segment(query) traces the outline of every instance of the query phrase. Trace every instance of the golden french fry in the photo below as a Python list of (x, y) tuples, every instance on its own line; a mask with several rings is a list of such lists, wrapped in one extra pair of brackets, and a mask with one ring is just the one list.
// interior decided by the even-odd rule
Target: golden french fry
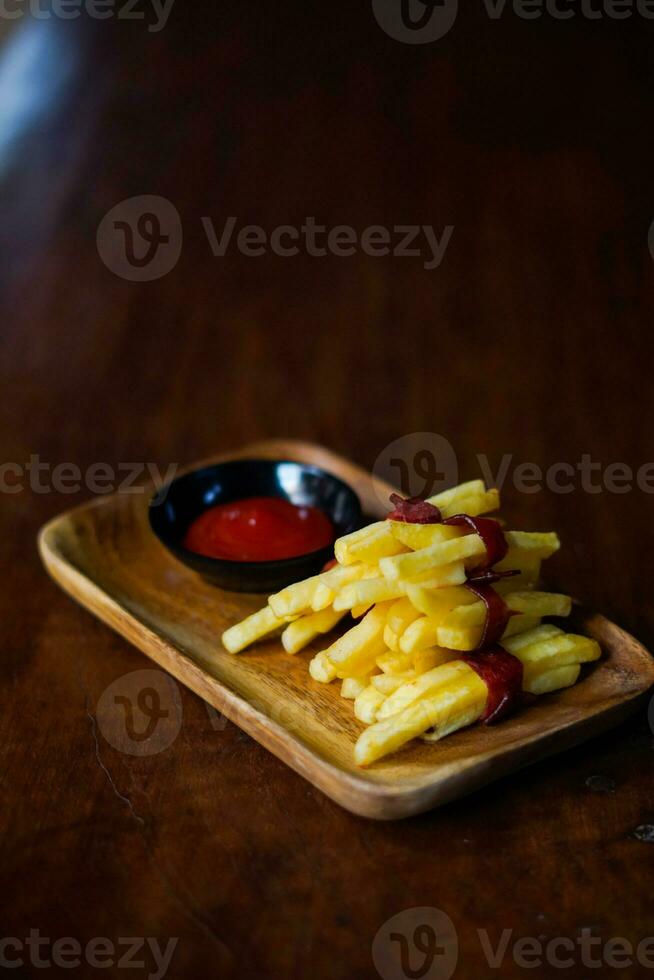
[(353, 700), (361, 694), (368, 686), (372, 678), (367, 676), (363, 677), (348, 677), (343, 679), (341, 686), (341, 696), (346, 699)]
[[(462, 672), (460, 678), (431, 695), (420, 698), (400, 712), (378, 721), (363, 732), (357, 741), (355, 748), (355, 762), (362, 767), (398, 749), (412, 739), (424, 733), (429, 729), (434, 729), (431, 737), (442, 737), (457, 729), (473, 723), (483, 714), (487, 698), (487, 687), (475, 672), (465, 664), (459, 661), (466, 670)], [(381, 716), (386, 700), (376, 713)]]
[(381, 603), (370, 610), (363, 619), (342, 636), (325, 652), (339, 677), (358, 676), (372, 672), (376, 666), (376, 659), (384, 650), (383, 634), (389, 605)]
[(275, 615), (280, 618), (292, 615), (299, 615), (311, 610), (315, 591), (321, 583), (320, 576), (315, 576), (291, 585), (274, 594), (269, 597), (269, 604)]
[(428, 589), (438, 589), (456, 586), (465, 583), (467, 576), (465, 565), (463, 561), (458, 561), (447, 565), (427, 570), (409, 579), (402, 578), (398, 580), (405, 592), (409, 586), (419, 585)]
[(385, 700), (385, 695), (374, 686), (368, 685), (356, 698), (354, 704), (354, 709), (355, 717), (366, 724), (371, 724), (375, 721), (377, 712)]
[(436, 544), (421, 550), (384, 558), (379, 561), (380, 569), (383, 575), (389, 579), (409, 578), (426, 570), (439, 567), (471, 557), (484, 555), (487, 551), (484, 544), (478, 534), (470, 534), (462, 537)]
[(452, 661), (438, 666), (398, 688), (387, 700), (379, 712), (379, 718), (382, 719), (398, 713), (417, 700), (425, 696), (457, 682), (461, 676), (467, 676), (469, 666), (459, 659), (453, 659)]
[(515, 655), (517, 655), (517, 651), (534, 645), (542, 640), (549, 639), (555, 636), (562, 636), (566, 635), (562, 629), (552, 624), (542, 624), (530, 630), (522, 632), (518, 635), (511, 637), (510, 644), (506, 648)]
[(320, 581), (315, 590), (311, 604), (314, 611), (319, 611), (333, 604), (335, 597), (342, 587), (370, 573), (371, 569), (363, 563), (357, 563), (347, 566), (337, 565), (325, 572), (321, 573), (318, 577)]
[(550, 557), (560, 549), (560, 541), (557, 534), (553, 532), (536, 532), (506, 531), (505, 536), (509, 549), (506, 557), (495, 566), (500, 570), (521, 567), (524, 560), (545, 559)]
[(309, 665), (309, 672), (311, 677), (315, 680), (321, 683), (329, 683), (336, 679), (337, 675), (335, 667), (331, 662), (325, 651), (321, 651), (312, 658)]
[(456, 658), (456, 654), (449, 650), (438, 647), (433, 647), (414, 652), (411, 658), (413, 661), (415, 672), (419, 675), (428, 671), (435, 667), (448, 662)]
[[(453, 650), (464, 651), (472, 651), (478, 647), (482, 634), (482, 626), (461, 629), (442, 627), (438, 627), (436, 631), (436, 645)], [(541, 620), (537, 617), (519, 614), (510, 619), (502, 635), (501, 642), (504, 646), (504, 638), (507, 638), (538, 626)]]
[(547, 694), (574, 685), (578, 679), (581, 668), (581, 664), (573, 664), (568, 666), (559, 667), (538, 675), (530, 679), (527, 683), (523, 683), (524, 690), (537, 695)]
[[(553, 616), (564, 617), (569, 615), (571, 610), (571, 598), (560, 594), (533, 591), (507, 593), (504, 597), (507, 606), (511, 611), (534, 617)], [(473, 597), (473, 601), (455, 607), (444, 613), (439, 622), (440, 628), (461, 629), (484, 625), (487, 613), (484, 603), (480, 600), (475, 600), (474, 593), (467, 592)]]
[(468, 529), (464, 527), (439, 524), (416, 524), (401, 522), (389, 521), (393, 536), (404, 545), (412, 550), (420, 550), (433, 545), (461, 537), (468, 533)]
[(468, 707), (463, 707), (457, 712), (440, 720), (420, 736), (421, 740), (428, 742), (434, 742), (439, 741), (445, 737), (461, 729), (469, 726), (477, 722), (483, 713), (483, 708), (480, 709), (479, 704), (474, 702)]
[(328, 632), (335, 627), (340, 620), (344, 617), (345, 613), (335, 611), (328, 607), (327, 609), (304, 616), (289, 624), (282, 634), (281, 641), (287, 653), (294, 654), (301, 650), (320, 635)]
[(335, 597), (333, 605), (335, 610), (348, 610), (363, 605), (367, 607), (375, 603), (399, 598), (403, 595), (403, 591), (399, 583), (389, 581), (382, 577), (356, 581), (344, 586)]
[(381, 669), (383, 673), (396, 674), (402, 673), (413, 668), (413, 661), (411, 657), (405, 654), (388, 650), (377, 658), (377, 666)]
[(461, 513), (460, 504), (465, 499), (483, 494), (485, 491), (485, 486), (483, 480), (477, 479), (463, 483), (434, 495), (428, 498), (428, 502), (439, 508), (444, 516), (452, 516), (457, 513)]
[(359, 561), (370, 564), (376, 564), (381, 557), (398, 554), (407, 549), (393, 536), (390, 521), (380, 521), (340, 538), (335, 542), (334, 550), (337, 561), (342, 565), (349, 565)]
[(496, 591), (503, 595), (513, 591), (524, 591), (534, 589), (538, 584), (540, 576), (541, 561), (539, 559), (531, 560), (525, 560), (524, 557), (519, 566), (516, 565), (512, 570), (518, 570), (519, 574), (501, 580), (495, 583), (493, 587)]
[(406, 591), (407, 597), (418, 611), (424, 615), (435, 618), (442, 618), (455, 608), (477, 603), (480, 601), (474, 593), (462, 586), (436, 589), (428, 589), (421, 585), (408, 585)]
[(417, 676), (415, 670), (410, 670), (402, 674), (382, 674), (373, 675), (370, 679), (370, 683), (386, 697), (393, 693), (404, 684), (412, 680)]
[(500, 498), (499, 491), (493, 488), (480, 493), (475, 493), (456, 501), (456, 511), (452, 510), (451, 505), (446, 509), (447, 513), (442, 514), (445, 518), (457, 514), (464, 514), (474, 517), (493, 512), (499, 509), (500, 503)]
[(266, 606), (225, 631), (222, 635), (222, 642), (225, 649), (232, 654), (236, 654), (251, 644), (263, 638), (281, 628), (288, 622), (288, 618), (276, 616), (270, 607)]
[(437, 645), (438, 637), (439, 619), (422, 615), (418, 617), (414, 622), (409, 625), (399, 640), (400, 651), (408, 655), (413, 654)]
[(516, 642), (518, 637), (508, 638), (502, 641), (505, 648), (524, 663), (524, 684), (531, 684), (536, 677), (557, 668), (595, 661), (601, 656), (601, 650), (596, 641), (588, 637), (560, 632), (559, 633), (534, 639), (530, 636), (526, 640), (521, 637), (522, 642)]
[[(466, 535), (469, 531), (466, 527), (441, 524), (414, 524), (402, 522), (390, 521), (394, 537), (413, 550), (420, 550), (433, 545), (439, 543)], [(469, 497), (457, 501), (456, 509), (446, 508), (452, 513), (444, 513), (443, 517), (452, 516), (456, 513), (464, 513), (473, 517), (496, 509), (499, 505), (499, 493), (495, 489)]]
[(394, 652), (400, 652), (399, 641), (399, 637), (391, 628), (387, 623), (385, 627), (383, 636), (384, 642), (388, 649)]
[(387, 625), (398, 637), (402, 635), (409, 624), (415, 620), (419, 615), (418, 611), (414, 607), (408, 598), (403, 598), (392, 604), (388, 612)]

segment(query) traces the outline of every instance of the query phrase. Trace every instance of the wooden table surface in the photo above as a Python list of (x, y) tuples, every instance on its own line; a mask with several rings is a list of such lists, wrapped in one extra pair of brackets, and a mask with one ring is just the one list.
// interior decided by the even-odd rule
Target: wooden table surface
[[(440, 433), (454, 446), (461, 479), (480, 476), (477, 454), (486, 454), (494, 471), (510, 455), (503, 496), (516, 526), (558, 530), (566, 546), (552, 565), (552, 578), (653, 646), (652, 570), (654, 482), (618, 494), (600, 486), (611, 462), (637, 469), (654, 459), (652, 375), (654, 270), (647, 234), (654, 215), (652, 21), (623, 20), (489, 18), (481, 4), (461, 12), (450, 34), (435, 43), (413, 46), (391, 38), (375, 21), (370, 4), (229, 4), (178, 0), (164, 29), (153, 33), (142, 20), (15, 20), (0, 27), (0, 161), (2, 460), (23, 467), (38, 453), (41, 481), (3, 468), (2, 709), (0, 716), (2, 934), (24, 944), (32, 929), (54, 940), (133, 937), (178, 938), (167, 977), (377, 978), (370, 947), (377, 932), (392, 915), (431, 906), (448, 914), (459, 937), (458, 979), (530, 975), (510, 950), (520, 937), (576, 937), (587, 927), (605, 943), (619, 936), (636, 945), (654, 933), (651, 888), (654, 848), (644, 827), (654, 823), (654, 745), (646, 711), (614, 732), (439, 811), (401, 823), (373, 824), (338, 808), (231, 724), (221, 725), (198, 698), (181, 688), (182, 726), (170, 747), (142, 758), (115, 751), (96, 722), (96, 705), (109, 684), (149, 662), (61, 593), (43, 572), (34, 544), (38, 528), (63, 509), (94, 497), (88, 486), (65, 494), (50, 485), (56, 464), (184, 463), (276, 434), (321, 442), (370, 468), (390, 441), (414, 432)], [(454, 225), (442, 265), (427, 271), (421, 257), (244, 255), (213, 256), (201, 220), (210, 216), (218, 229), (228, 216), (270, 230), (312, 217), (327, 226)], [(169, 273), (151, 282), (128, 281), (108, 269), (96, 246), (97, 226), (115, 204), (137, 195), (162, 195), (178, 209), (183, 227), (182, 257)], [(519, 491), (512, 478), (519, 463), (579, 465), (585, 455), (601, 465), (590, 493), (576, 472), (569, 493)], [(488, 966), (480, 929), (494, 946), (510, 935), (501, 971)], [(531, 976), (586, 976), (579, 955), (567, 971), (545, 960)], [(17, 975), (42, 975), (26, 945), (1, 952), (25, 960)], [(429, 973), (416, 953), (412, 976), (448, 977), (436, 958)], [(637, 977), (651, 972), (637, 963), (629, 968), (604, 967), (603, 975)], [(98, 975), (85, 956), (70, 976)], [(151, 956), (128, 977), (155, 975)], [(100, 975), (123, 976), (116, 956)]]

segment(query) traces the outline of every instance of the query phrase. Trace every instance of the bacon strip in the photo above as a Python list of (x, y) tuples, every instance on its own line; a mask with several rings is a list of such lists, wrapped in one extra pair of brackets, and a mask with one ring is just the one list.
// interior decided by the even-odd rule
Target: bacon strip
[(399, 494), (393, 493), (389, 499), (394, 506), (394, 510), (387, 515), (387, 519), (406, 523), (423, 524), (443, 523), (442, 514), (438, 507), (433, 505), (419, 497), (415, 497), (404, 499)]
[(476, 649), (480, 650), (497, 643), (503, 634), (509, 620), (515, 613), (509, 608), (500, 594), (488, 583), (473, 579), (468, 581), (465, 586), (483, 602), (486, 608), (486, 617), (480, 641)]
[(467, 526), (481, 538), (486, 548), (486, 555), (475, 568), (475, 571), (482, 571), (490, 568), (504, 558), (508, 551), (508, 544), (499, 522), (491, 518), (475, 517), (464, 514), (447, 517), (442, 523), (446, 525), (459, 526)]
[(488, 725), (497, 723), (522, 703), (523, 665), (520, 660), (498, 645), (483, 651), (461, 655), (461, 659), (469, 665), (488, 686), (488, 697), (486, 707), (480, 721)]

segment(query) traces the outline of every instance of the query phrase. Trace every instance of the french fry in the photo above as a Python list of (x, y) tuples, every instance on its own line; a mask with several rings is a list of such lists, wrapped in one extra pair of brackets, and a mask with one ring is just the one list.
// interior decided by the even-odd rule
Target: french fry
[(460, 661), (465, 669), (459, 678), (431, 695), (420, 698), (398, 713), (382, 719), (382, 713), (387, 700), (380, 707), (377, 713), (380, 719), (361, 734), (355, 746), (355, 762), (361, 766), (367, 765), (403, 746), (407, 742), (431, 729), (440, 737), (476, 721), (483, 713), (487, 698), (487, 687), (474, 671)]
[[(537, 677), (524, 689), (534, 694), (540, 695), (550, 693), (571, 686), (577, 681), (580, 671), (580, 665), (573, 665), (555, 669)], [(447, 727), (436, 728), (436, 730), (427, 732), (420, 737), (425, 741), (430, 742), (437, 741), (452, 732), (475, 722), (479, 716), (473, 708), (466, 718), (463, 714), (457, 717), (456, 722), (447, 723)]]
[(523, 684), (523, 688), (530, 693), (538, 695), (550, 693), (574, 685), (578, 679), (581, 669), (581, 664), (571, 664), (571, 665), (555, 668), (538, 675), (532, 678)]
[(389, 521), (393, 536), (404, 545), (412, 550), (420, 550), (433, 545), (464, 536), (467, 531), (465, 527), (440, 524), (414, 524), (395, 521)]
[(328, 632), (335, 627), (340, 620), (344, 617), (345, 613), (328, 608), (323, 610), (301, 617), (288, 625), (282, 634), (281, 638), (282, 644), (287, 653), (293, 654), (297, 653), (320, 635)]
[(341, 696), (346, 699), (353, 700), (367, 688), (372, 678), (366, 676), (364, 677), (352, 677), (344, 678), (341, 685)]
[(418, 617), (414, 622), (409, 625), (399, 640), (400, 651), (410, 655), (437, 645), (439, 619), (422, 615)]
[(324, 652), (334, 667), (338, 677), (359, 676), (369, 673), (376, 667), (376, 659), (384, 650), (383, 633), (389, 604), (378, 604), (357, 624), (337, 640)]
[(393, 536), (390, 521), (380, 521), (340, 538), (335, 542), (334, 550), (337, 561), (341, 564), (347, 566), (359, 561), (370, 564), (375, 564), (383, 557), (398, 554), (406, 550), (405, 546)]
[(413, 662), (415, 671), (419, 675), (449, 661), (456, 659), (456, 655), (453, 651), (438, 647), (433, 647), (417, 651), (412, 654), (411, 658)]
[(321, 583), (320, 576), (315, 576), (293, 584), (270, 596), (268, 601), (273, 613), (280, 618), (292, 615), (299, 615), (311, 610), (315, 591)]
[(398, 580), (405, 593), (410, 585), (418, 585), (428, 589), (437, 589), (451, 587), (465, 583), (467, 576), (465, 565), (463, 561), (459, 561), (439, 567), (427, 570), (411, 578)]
[(356, 698), (354, 704), (354, 709), (355, 717), (366, 724), (371, 724), (375, 721), (377, 712), (385, 700), (385, 695), (373, 685), (368, 685)]
[(385, 645), (393, 652), (400, 652), (399, 637), (391, 628), (387, 623), (384, 629), (383, 637)]
[(451, 610), (471, 604), (475, 604), (480, 601), (476, 595), (468, 589), (461, 586), (438, 589), (428, 589), (421, 585), (408, 585), (406, 590), (408, 598), (416, 609), (425, 616), (442, 619)]
[[(467, 532), (466, 527), (454, 526), (442, 524), (414, 524), (402, 522), (391, 521), (392, 533), (402, 543), (413, 550), (420, 550), (445, 541), (464, 536)], [(496, 510), (499, 505), (499, 494), (497, 490), (491, 490), (457, 501), (456, 509), (446, 508), (452, 513), (444, 513), (443, 517), (454, 516), (455, 512), (476, 516)]]
[(337, 565), (325, 572), (321, 573), (318, 577), (320, 581), (315, 590), (311, 604), (313, 611), (319, 611), (333, 604), (335, 598), (341, 588), (354, 581), (371, 573), (377, 573), (364, 563), (356, 563), (349, 566)]
[(389, 696), (383, 707), (379, 712), (380, 719), (399, 713), (415, 701), (425, 696), (457, 682), (462, 675), (467, 677), (468, 666), (461, 660), (455, 659), (450, 662), (440, 665), (398, 688), (395, 693)]
[(336, 679), (337, 675), (335, 667), (331, 662), (325, 651), (321, 651), (314, 656), (309, 664), (309, 672), (311, 677), (315, 680), (321, 683), (329, 683)]
[[(461, 629), (442, 627), (437, 627), (435, 644), (452, 650), (465, 651), (471, 651), (477, 648), (481, 639), (482, 626)], [(505, 639), (517, 634), (531, 629), (539, 625), (540, 621), (538, 617), (519, 614), (510, 619), (501, 638), (502, 645)], [(403, 650), (403, 640), (400, 644)]]
[(402, 673), (413, 668), (413, 659), (409, 655), (392, 651), (387, 651), (378, 657), (376, 662), (378, 667), (383, 673), (396, 674)]
[(268, 605), (225, 631), (222, 635), (222, 642), (225, 649), (232, 654), (236, 654), (251, 644), (284, 627), (288, 621), (288, 617), (277, 617)]
[(454, 487), (438, 493), (428, 498), (428, 502), (440, 509), (444, 516), (452, 516), (457, 513), (461, 512), (460, 507), (461, 502), (468, 498), (480, 495), (485, 492), (485, 486), (483, 480), (477, 479), (460, 484)]
[(333, 604), (335, 610), (348, 610), (360, 605), (370, 606), (375, 603), (400, 598), (403, 594), (403, 590), (399, 582), (390, 582), (382, 576), (353, 582), (343, 587), (336, 596)]
[(479, 705), (473, 703), (470, 707), (464, 708), (457, 712), (438, 721), (429, 729), (420, 736), (421, 740), (428, 742), (436, 742), (457, 731), (474, 724), (480, 717), (483, 712), (483, 707), (480, 711)]
[(596, 641), (584, 636), (560, 632), (553, 635), (538, 638), (534, 641), (530, 642), (524, 640), (520, 643), (516, 642), (518, 638), (508, 638), (502, 642), (505, 648), (523, 663), (525, 684), (529, 684), (538, 676), (557, 668), (595, 661), (601, 656), (601, 650)]
[(487, 551), (484, 544), (478, 534), (469, 534), (462, 537), (436, 544), (421, 550), (384, 558), (379, 561), (380, 570), (384, 576), (391, 580), (402, 578), (410, 578), (428, 569), (438, 568), (451, 563), (473, 557), (484, 555)]
[(503, 579), (495, 583), (493, 587), (496, 591), (503, 595), (509, 592), (522, 590), (523, 591), (534, 589), (538, 584), (540, 577), (541, 561), (537, 559), (532, 560), (523, 558), (519, 566), (515, 565), (512, 570), (518, 570), (519, 574)]
[(442, 515), (447, 517), (462, 513), (474, 517), (493, 512), (499, 509), (500, 503), (500, 495), (497, 489), (492, 488), (479, 493), (475, 493), (456, 501), (456, 511), (452, 510), (451, 505), (446, 508), (447, 512)]
[(373, 675), (370, 679), (370, 683), (378, 690), (387, 697), (398, 689), (404, 684), (415, 679), (417, 675), (415, 670), (410, 670), (402, 674), (382, 674)]
[(408, 625), (418, 617), (419, 613), (414, 607), (408, 598), (404, 598), (399, 600), (391, 605), (388, 612), (387, 621), (388, 626), (399, 636), (403, 634)]
[[(565, 617), (569, 615), (571, 610), (571, 600), (568, 596), (552, 593), (532, 591), (511, 592), (504, 596), (504, 601), (511, 611), (534, 617), (554, 616)], [(473, 598), (473, 602), (468, 602), (457, 606), (444, 613), (439, 624), (442, 628), (461, 629), (484, 625), (487, 613), (484, 603), (480, 600), (475, 600), (474, 593), (468, 592)]]
[(352, 532), (337, 539), (334, 545), (334, 552), (336, 560), (341, 566), (346, 566), (354, 563), (357, 559), (349, 557), (350, 548), (372, 537), (379, 528), (385, 526), (386, 521), (379, 521)]
[(549, 558), (560, 549), (560, 541), (557, 534), (553, 532), (536, 532), (506, 531), (505, 536), (509, 549), (504, 559), (495, 566), (500, 570), (521, 567), (521, 561), (537, 559), (543, 560)]

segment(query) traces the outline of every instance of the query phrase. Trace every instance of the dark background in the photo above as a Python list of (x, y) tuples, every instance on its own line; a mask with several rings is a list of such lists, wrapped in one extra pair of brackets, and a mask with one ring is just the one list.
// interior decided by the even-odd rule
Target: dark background
[[(647, 243), (654, 210), (652, 117), (654, 21), (520, 19), (508, 9), (496, 22), (470, 2), (447, 37), (427, 46), (404, 45), (384, 34), (366, 3), (224, 3), (178, 0), (165, 30), (151, 34), (143, 21), (0, 21), (0, 225), (2, 460), (24, 464), (34, 452), (49, 463), (187, 462), (267, 436), (292, 436), (321, 442), (370, 468), (389, 441), (417, 430), (441, 433), (455, 446), (461, 479), (479, 476), (475, 454), (537, 463), (622, 462), (635, 468), (654, 459), (652, 388), (654, 262)], [(476, 980), (490, 974), (476, 932), (575, 937), (581, 928), (636, 943), (654, 933), (651, 887), (653, 847), (636, 828), (654, 822), (653, 742), (646, 713), (606, 736), (437, 812), (399, 824), (373, 824), (342, 811), (232, 725), (217, 732), (201, 700), (182, 689), (183, 731), (166, 752), (139, 760), (116, 753), (97, 730), (93, 708), (108, 683), (148, 661), (59, 592), (40, 567), (34, 540), (41, 523), (91, 494), (36, 493), (28, 488), (2, 499), (2, 708), (0, 719), (3, 935), (25, 938), (32, 927), (49, 937), (179, 936), (169, 977), (374, 978), (370, 942), (386, 918), (417, 905), (446, 910), (458, 929), (461, 953), (455, 978)], [(517, 526), (558, 530), (567, 546), (552, 565), (553, 579), (652, 644), (652, 494), (585, 493), (577, 481), (574, 493), (524, 495), (505, 485), (507, 509)], [(456, 229), (440, 269), (425, 271), (419, 258), (243, 256), (233, 247), (224, 258), (213, 258), (199, 220), (210, 215), (219, 227), (228, 215), (271, 229), (312, 216), (327, 226), (419, 223)], [(155, 282), (132, 283), (115, 276), (99, 259), (95, 234), (105, 213), (126, 197), (162, 194), (183, 218), (184, 248), (176, 269)], [(525, 976), (508, 955), (500, 976)], [(581, 976), (544, 966), (531, 976)], [(66, 976), (97, 975), (84, 965)], [(29, 964), (13, 975), (42, 975)], [(637, 967), (610, 976), (647, 975)]]

